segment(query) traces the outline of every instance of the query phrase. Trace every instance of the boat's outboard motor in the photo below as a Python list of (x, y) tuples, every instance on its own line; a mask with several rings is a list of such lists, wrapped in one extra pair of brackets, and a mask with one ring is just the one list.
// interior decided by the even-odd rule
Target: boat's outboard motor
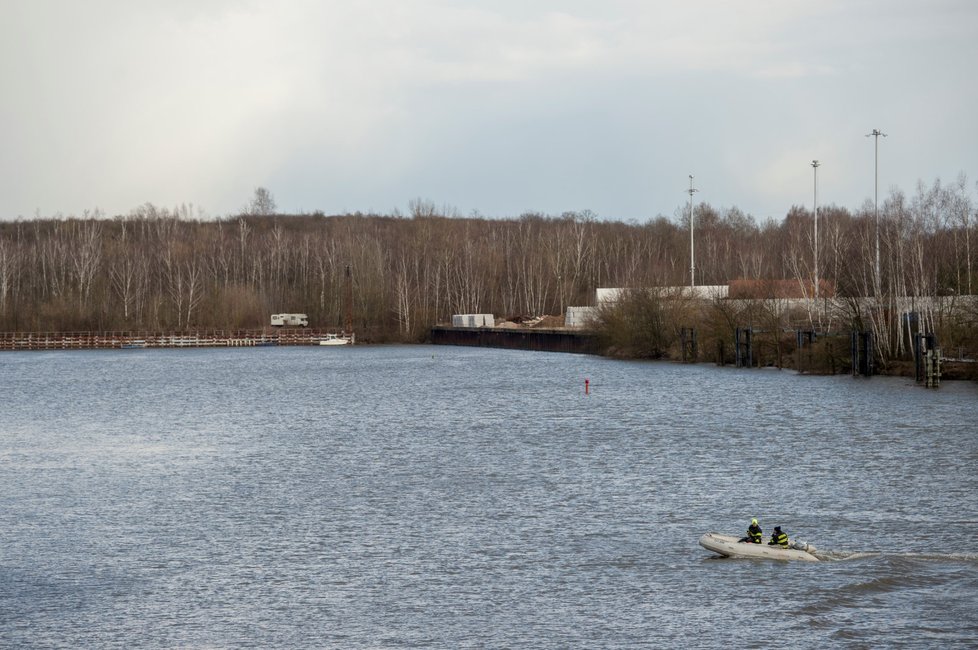
[(816, 548), (806, 542), (796, 540), (791, 543), (791, 548), (803, 551), (814, 554)]

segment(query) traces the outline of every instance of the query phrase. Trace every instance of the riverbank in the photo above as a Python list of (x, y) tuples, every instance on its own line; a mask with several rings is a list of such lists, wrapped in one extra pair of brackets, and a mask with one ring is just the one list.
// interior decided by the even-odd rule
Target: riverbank
[[(263, 328), (247, 330), (203, 330), (156, 332), (132, 331), (108, 332), (0, 332), (0, 351), (170, 348), (297, 346), (317, 346), (335, 335), (334, 331), (315, 328)], [(458, 328), (438, 326), (431, 328), (431, 344), (588, 354), (630, 360), (638, 358), (621, 350), (601, 348), (597, 333), (566, 328)], [(772, 367), (816, 375), (850, 374), (851, 366), (843, 355), (833, 355), (829, 345), (815, 355), (795, 350), (770, 353), (761, 348), (749, 367)], [(943, 358), (941, 364), (941, 380), (978, 380), (978, 364), (974, 360)], [(892, 360), (883, 366), (876, 366), (874, 375), (915, 378), (915, 368), (912, 360)], [(690, 357), (686, 362), (712, 362), (718, 365), (736, 365), (728, 350), (720, 349), (709, 355), (701, 353)], [(680, 351), (670, 351), (658, 360), (684, 363)]]
[[(436, 326), (431, 329), (431, 344), (591, 354), (624, 360), (642, 359), (619, 348), (602, 348), (598, 333), (568, 328), (460, 328), (445, 326)], [(776, 347), (759, 345), (753, 352), (749, 362), (741, 367), (771, 367), (815, 375), (852, 374), (852, 363), (845, 355), (850, 351), (838, 341), (823, 341), (807, 348)], [(683, 360), (682, 349), (670, 349), (656, 360), (683, 363), (713, 362), (717, 365), (737, 365), (732, 345), (719, 347), (711, 353), (701, 351), (692, 354), (687, 348), (687, 359)], [(941, 362), (941, 380), (978, 380), (978, 364), (972, 360), (943, 358)], [(875, 375), (915, 378), (915, 366), (912, 360), (892, 360), (874, 367)]]

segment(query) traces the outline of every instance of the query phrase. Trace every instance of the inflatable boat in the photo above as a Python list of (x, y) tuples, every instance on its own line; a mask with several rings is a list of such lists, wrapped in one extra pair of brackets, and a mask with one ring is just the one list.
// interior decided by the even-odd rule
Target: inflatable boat
[(778, 560), (819, 561), (815, 554), (816, 548), (804, 542), (793, 542), (786, 548), (774, 545), (739, 542), (740, 536), (725, 535), (711, 532), (703, 535), (699, 540), (699, 544), (706, 549), (725, 557), (735, 557)]

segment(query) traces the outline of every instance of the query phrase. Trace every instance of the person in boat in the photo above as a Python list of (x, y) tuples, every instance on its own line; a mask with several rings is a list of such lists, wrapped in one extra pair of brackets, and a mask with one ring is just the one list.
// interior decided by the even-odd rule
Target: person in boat
[(767, 545), (778, 546), (785, 548), (789, 548), (788, 535), (782, 531), (780, 526), (776, 526)]
[(762, 530), (758, 523), (758, 519), (753, 518), (747, 531), (747, 535), (739, 540), (739, 542), (753, 543), (762, 544)]

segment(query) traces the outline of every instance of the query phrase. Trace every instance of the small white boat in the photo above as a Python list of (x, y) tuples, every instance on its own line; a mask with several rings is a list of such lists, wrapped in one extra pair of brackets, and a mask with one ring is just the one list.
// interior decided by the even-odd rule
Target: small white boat
[(708, 550), (725, 557), (736, 557), (780, 560), (819, 561), (815, 554), (816, 549), (807, 543), (798, 541), (794, 542), (787, 548), (774, 545), (740, 542), (740, 537), (710, 532), (703, 535), (699, 540), (699, 544)]
[(347, 345), (353, 345), (353, 340), (352, 336), (335, 334), (336, 333), (328, 333), (319, 341), (319, 345), (324, 346)]

